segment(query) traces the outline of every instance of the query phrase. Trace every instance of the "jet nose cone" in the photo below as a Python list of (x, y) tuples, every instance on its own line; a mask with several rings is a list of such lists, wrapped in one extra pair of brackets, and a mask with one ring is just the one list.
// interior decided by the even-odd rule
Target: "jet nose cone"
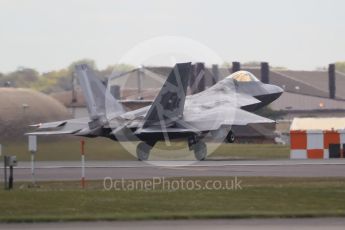
[(274, 100), (278, 99), (282, 94), (284, 91), (281, 87), (275, 85), (271, 85), (273, 86), (271, 90), (272, 90), (271, 96), (272, 94), (273, 100)]
[(266, 95), (266, 104), (268, 104), (274, 101), (280, 97), (284, 91), (281, 87), (274, 85), (267, 84), (265, 85)]
[(275, 86), (276, 88), (276, 92), (282, 94), (284, 91), (281, 87), (277, 86)]
[(265, 89), (268, 95), (269, 94), (275, 94), (280, 95), (285, 91), (280, 87), (275, 85), (267, 84), (265, 85)]
[(274, 87), (272, 89), (272, 95), (271, 93), (272, 101), (273, 101), (277, 100), (282, 94), (284, 91), (283, 89), (278, 86), (274, 85)]
[(263, 92), (264, 90), (263, 94), (254, 97), (261, 101), (261, 107), (262, 107), (269, 104), (279, 98), (284, 91), (281, 87), (274, 85), (269, 84), (265, 84), (262, 86)]

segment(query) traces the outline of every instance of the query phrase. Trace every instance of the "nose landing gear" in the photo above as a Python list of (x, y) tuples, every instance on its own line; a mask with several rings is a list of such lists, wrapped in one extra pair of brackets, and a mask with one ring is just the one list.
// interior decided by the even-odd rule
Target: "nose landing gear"
[(226, 137), (226, 141), (229, 143), (234, 143), (235, 139), (235, 137), (232, 131), (230, 130), (227, 136)]

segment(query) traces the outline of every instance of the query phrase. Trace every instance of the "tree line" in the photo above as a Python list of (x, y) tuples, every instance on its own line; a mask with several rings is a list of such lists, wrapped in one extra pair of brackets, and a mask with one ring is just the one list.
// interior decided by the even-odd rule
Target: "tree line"
[(20, 67), (16, 70), (7, 74), (0, 73), (0, 87), (8, 87), (29, 88), (40, 91), (46, 93), (50, 93), (64, 91), (72, 89), (72, 84), (74, 69), (75, 65), (82, 63), (86, 63), (95, 71), (98, 76), (103, 76), (103, 77), (111, 75), (113, 71), (117, 72), (121, 72), (128, 71), (136, 67), (131, 66), (123, 64), (112, 65), (102, 70), (97, 69), (96, 65), (94, 60), (88, 59), (81, 59), (83, 60), (76, 61), (72, 63), (67, 67), (59, 70), (55, 70), (43, 73), (40, 73), (34, 69), (30, 68)]
[[(123, 64), (111, 65), (106, 68), (102, 70), (98, 70), (94, 60), (88, 59), (83, 59), (74, 62), (65, 68), (59, 70), (55, 70), (43, 73), (40, 73), (34, 69), (21, 67), (14, 71), (7, 74), (0, 73), (0, 87), (8, 87), (29, 88), (40, 91), (46, 93), (51, 93), (55, 92), (71, 90), (72, 86), (73, 74), (75, 65), (82, 63), (86, 63), (92, 68), (93, 68), (98, 76), (104, 76), (102, 77), (110, 76), (114, 71), (119, 73), (128, 71), (133, 69), (136, 67), (129, 65)], [(343, 62), (336, 62), (336, 69), (337, 71), (345, 73), (345, 61)], [(250, 62), (248, 63), (244, 63), (243, 66), (249, 66), (258, 65), (259, 67), (259, 62)], [(225, 68), (230, 66), (230, 63), (225, 63), (221, 66)], [(282, 69), (286, 68), (280, 67)]]

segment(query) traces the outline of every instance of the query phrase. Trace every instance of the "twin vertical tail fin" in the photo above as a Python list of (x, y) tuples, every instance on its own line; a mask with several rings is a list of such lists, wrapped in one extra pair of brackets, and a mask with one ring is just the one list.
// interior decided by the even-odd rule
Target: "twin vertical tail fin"
[(105, 116), (106, 111), (105, 104), (105, 98), (106, 88), (100, 80), (96, 76), (94, 72), (88, 65), (85, 64), (75, 65), (75, 72), (78, 78), (87, 106), (88, 112), (89, 112), (89, 116), (91, 120), (96, 120), (101, 117)]
[[(191, 71), (191, 63), (179, 63), (174, 66), (161, 90), (155, 99), (146, 116), (143, 128), (151, 127), (166, 128), (175, 124), (175, 122), (182, 119), (183, 115), (185, 101), (187, 88)], [(75, 66), (75, 72), (78, 77), (85, 99), (90, 118), (93, 121), (101, 120), (102, 118), (106, 117), (106, 107), (110, 107), (109, 106), (106, 100), (106, 88), (96, 76), (93, 70), (85, 64), (81, 64)], [(118, 102), (112, 97), (111, 103), (116, 109), (117, 114), (120, 114), (124, 112), (122, 106), (117, 106)]]
[(191, 63), (180, 63), (175, 65), (173, 69), (170, 73), (160, 92), (156, 97), (145, 118), (145, 121), (142, 128), (152, 127), (165, 128), (173, 125), (178, 120), (182, 119), (188, 83), (191, 71)]

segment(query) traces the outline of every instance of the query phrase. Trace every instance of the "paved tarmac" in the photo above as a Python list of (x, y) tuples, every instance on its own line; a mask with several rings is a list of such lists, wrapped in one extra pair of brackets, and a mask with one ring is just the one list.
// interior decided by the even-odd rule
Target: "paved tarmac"
[[(150, 162), (128, 161), (106, 161), (92, 161), (86, 162), (86, 179), (92, 180), (103, 179), (106, 177), (110, 177), (114, 179), (139, 179), (157, 177), (183, 177), (206, 176), (263, 176), (286, 177), (345, 177), (345, 159), (337, 159), (335, 160), (263, 160), (251, 161), (247, 160), (231, 161), (204, 161), (200, 162), (182, 161), (156, 161)], [(64, 180), (79, 180), (81, 173), (81, 162), (59, 161), (60, 162), (51, 161), (49, 162), (35, 162), (35, 178), (39, 181)], [(19, 162), (18, 167), (15, 168), (14, 175), (16, 181), (24, 181), (31, 180), (31, 166), (30, 162)], [(3, 168), (0, 172), (3, 173)]]
[(237, 219), (231, 220), (185, 220), (163, 221), (137, 221), (99, 222), (83, 222), (51, 223), (31, 223), (9, 224), (0, 224), (0, 229), (49, 229), (58, 230), (63, 229), (84, 230), (91, 229), (104, 230), (117, 229), (140, 230), (147, 230), (164, 229), (173, 230), (178, 229), (185, 230), (210, 230), (208, 229), (216, 230), (237, 229), (241, 230), (245, 229), (265, 230), (276, 229), (287, 230), (300, 229), (313, 230), (317, 229), (338, 230), (343, 230), (345, 225), (345, 218), (321, 218), (307, 219), (302, 219)]

